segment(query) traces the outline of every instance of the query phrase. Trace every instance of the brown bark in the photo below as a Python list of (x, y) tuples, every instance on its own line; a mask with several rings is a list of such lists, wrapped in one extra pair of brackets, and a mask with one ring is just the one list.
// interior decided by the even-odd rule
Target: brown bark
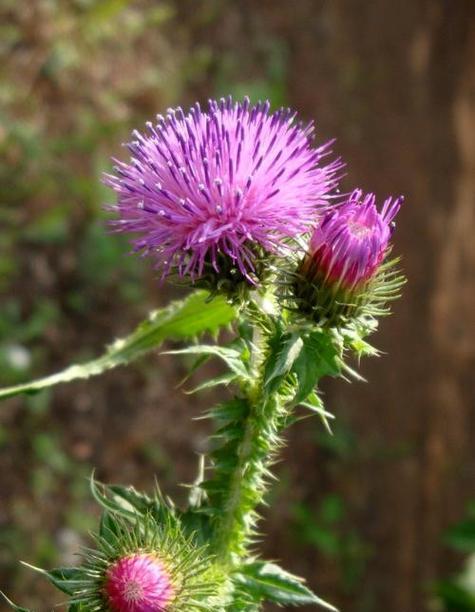
[[(345, 466), (328, 472), (324, 454), (305, 445), (305, 460), (302, 456), (304, 429), (295, 428), (291, 441), (298, 442), (298, 450), (288, 450), (295, 474), (305, 473), (306, 499), (317, 503), (325, 493), (337, 489), (352, 509), (352, 519), (374, 551), (361, 586), (350, 598), (342, 596), (337, 573), (324, 560), (311, 553), (299, 563), (312, 583), (348, 611), (364, 610), (418, 612), (429, 608), (431, 583), (448, 569), (449, 560), (440, 539), (443, 529), (462, 515), (465, 500), (475, 495), (472, 420), (475, 385), (471, 373), (475, 354), (474, 282), (475, 260), (474, 222), (475, 32), (475, 5), (470, 1), (344, 1), (254, 2), (242, 0), (223, 10), (215, 30), (195, 30), (195, 40), (212, 40), (216, 57), (239, 55), (239, 61), (229, 78), (251, 81), (265, 71), (269, 39), (286, 50), (289, 102), (305, 115), (316, 118), (322, 137), (338, 136), (336, 148), (348, 163), (347, 189), (357, 183), (381, 197), (403, 191), (407, 199), (398, 222), (396, 252), (401, 253), (409, 282), (392, 318), (383, 322), (375, 344), (389, 355), (362, 366), (370, 384), (345, 386), (339, 381), (327, 388), (327, 405), (355, 429), (360, 449)], [(270, 552), (280, 558), (289, 538), (276, 538)], [(315, 475), (302, 467), (315, 463)]]

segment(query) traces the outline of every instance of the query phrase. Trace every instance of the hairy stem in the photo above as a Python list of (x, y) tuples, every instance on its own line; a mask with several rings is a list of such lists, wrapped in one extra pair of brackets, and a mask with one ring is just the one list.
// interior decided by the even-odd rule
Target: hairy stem
[(262, 502), (267, 488), (266, 483), (270, 476), (269, 468), (280, 445), (279, 431), (283, 407), (277, 393), (268, 398), (263, 391), (263, 375), (265, 364), (266, 336), (257, 324), (253, 333), (253, 349), (251, 357), (252, 381), (243, 391), (245, 410), (241, 419), (235, 428), (237, 433), (233, 444), (228, 444), (231, 456), (227, 456), (226, 475), (220, 481), (226, 486), (220, 493), (218, 500), (219, 509), (216, 518), (215, 545), (216, 553), (223, 562), (231, 562), (236, 558), (242, 558), (246, 553), (248, 545), (252, 542), (253, 534), (258, 517), (256, 508)]

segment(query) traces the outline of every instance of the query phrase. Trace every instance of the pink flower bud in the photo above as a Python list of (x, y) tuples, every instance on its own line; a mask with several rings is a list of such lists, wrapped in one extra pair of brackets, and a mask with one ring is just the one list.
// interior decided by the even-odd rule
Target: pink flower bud
[(163, 563), (156, 557), (151, 554), (137, 553), (122, 558), (113, 563), (107, 572), (105, 587), (106, 597), (112, 612), (165, 612), (174, 598), (175, 591), (169, 574)]
[(325, 282), (351, 292), (366, 284), (374, 276), (387, 252), (389, 242), (392, 232), (392, 222), (400, 207), (403, 198), (389, 198), (385, 201), (381, 212), (377, 211), (374, 194), (363, 195), (362, 190), (354, 190), (346, 202), (326, 212), (314, 232), (310, 242), (310, 255), (308, 263), (313, 273)]

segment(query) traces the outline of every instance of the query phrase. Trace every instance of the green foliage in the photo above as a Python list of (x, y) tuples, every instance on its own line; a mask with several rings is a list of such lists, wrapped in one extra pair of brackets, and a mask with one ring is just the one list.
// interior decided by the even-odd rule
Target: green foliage
[(469, 553), (475, 553), (475, 503), (472, 503), (468, 508), (466, 517), (447, 531), (444, 538), (446, 543), (453, 548), (459, 551)]
[(325, 376), (330, 376), (334, 377), (340, 374), (342, 366), (342, 361), (343, 345), (342, 338), (333, 330), (329, 332), (321, 329), (306, 331), (302, 336), (302, 347), (300, 352), (293, 364), (293, 370), (297, 377), (298, 384), (294, 402), (299, 403), (305, 401), (312, 392), (320, 379)]
[(219, 329), (231, 323), (235, 316), (235, 311), (221, 296), (209, 301), (207, 293), (199, 291), (192, 294), (182, 301), (173, 303), (163, 309), (152, 312), (147, 320), (139, 325), (135, 331), (125, 338), (116, 341), (109, 347), (104, 355), (85, 364), (70, 366), (61, 372), (35, 381), (0, 390), (0, 400), (23, 393), (30, 394), (55, 385), (98, 375), (110, 369), (132, 362), (160, 345), (167, 339), (180, 340), (192, 338), (205, 332), (217, 333)]
[[(239, 381), (239, 395), (211, 410), (208, 415), (216, 421), (217, 428), (215, 434), (216, 447), (210, 454), (214, 476), (200, 485), (208, 497), (201, 510), (210, 516), (214, 534), (212, 544), (217, 556), (233, 566), (239, 559), (244, 559), (256, 538), (257, 508), (262, 501), (271, 475), (270, 468), (281, 443), (281, 432), (288, 422), (290, 406), (305, 398), (316, 412), (325, 413), (314, 390), (319, 377), (325, 374), (339, 375), (341, 365), (342, 339), (326, 330), (303, 329), (286, 332), (284, 321), (268, 316), (267, 321), (260, 319), (257, 334), (251, 341), (246, 326), (239, 326), (242, 344), (253, 347), (250, 359), (243, 350), (246, 377), (233, 361), (239, 358), (239, 353), (226, 354), (225, 362)], [(196, 347), (195, 353), (202, 351), (211, 352), (208, 347)]]
[(436, 585), (436, 594), (440, 602), (442, 603), (444, 612), (475, 612), (475, 592), (468, 590), (466, 586), (458, 583), (457, 579), (441, 581)]
[(268, 349), (263, 379), (264, 392), (269, 396), (278, 390), (285, 378), (290, 372), (296, 359), (300, 354), (303, 344), (302, 339), (297, 331), (293, 332), (283, 332), (279, 326), (271, 336), (268, 341)]
[(314, 594), (304, 583), (302, 579), (287, 572), (274, 563), (262, 561), (253, 561), (242, 565), (233, 577), (234, 582), (245, 586), (247, 592), (256, 602), (267, 601), (274, 603), (280, 606), (297, 606), (314, 604), (335, 612), (337, 609)]
[[(211, 357), (218, 357), (229, 371), (197, 387), (206, 388), (221, 384), (234, 384), (235, 394), (231, 399), (211, 409), (207, 416), (215, 421), (214, 447), (209, 454), (211, 476), (203, 470), (191, 489), (188, 509), (178, 509), (157, 490), (152, 497), (130, 488), (117, 485), (105, 487), (91, 481), (92, 494), (104, 509), (98, 536), (102, 552), (110, 549), (109, 537), (117, 548), (122, 541), (138, 544), (136, 531), (132, 542), (124, 531), (123, 520), (137, 526), (147, 520), (153, 533), (159, 527), (172, 532), (177, 529), (191, 546), (211, 551), (225, 576), (223, 594), (227, 602), (223, 610), (248, 612), (259, 609), (264, 600), (283, 606), (318, 604), (330, 610), (334, 608), (316, 596), (298, 579), (272, 563), (249, 558), (256, 539), (259, 506), (263, 501), (272, 475), (270, 469), (282, 442), (282, 432), (294, 419), (293, 410), (299, 403), (321, 416), (328, 429), (329, 414), (325, 410), (316, 388), (322, 376), (340, 376), (351, 371), (344, 363), (344, 350), (349, 347), (358, 353), (370, 351), (362, 337), (368, 332), (365, 326), (339, 330), (312, 326), (307, 323), (289, 325), (288, 315), (250, 303), (247, 311), (238, 312), (221, 296), (210, 300), (207, 292), (197, 291), (182, 301), (154, 313), (127, 338), (114, 342), (103, 357), (81, 366), (74, 366), (53, 377), (8, 390), (3, 393), (30, 392), (55, 383), (93, 375), (135, 359), (156, 347), (165, 339), (181, 340), (194, 337), (206, 331), (216, 335), (220, 328), (237, 319), (237, 336), (226, 346), (199, 344), (168, 353), (195, 357), (193, 372)], [(58, 588), (66, 591), (81, 587), (81, 580), (90, 580), (86, 600), (82, 595), (72, 605), (88, 609), (90, 598), (101, 589), (90, 581), (93, 574), (78, 574), (76, 570), (59, 569), (45, 574)], [(49, 461), (61, 470), (61, 457), (52, 453)], [(39, 452), (48, 453), (48, 445), (38, 440)]]
[(475, 505), (472, 501), (467, 510), (466, 517), (447, 531), (444, 540), (448, 545), (458, 551), (469, 554), (465, 561), (464, 568), (461, 572), (454, 576), (440, 581), (435, 585), (435, 593), (439, 603), (443, 606), (444, 612), (475, 612)]
[(54, 586), (67, 595), (72, 596), (77, 590), (88, 586), (88, 581), (84, 577), (83, 571), (79, 568), (58, 568), (47, 571), (23, 562), (24, 566), (33, 570), (45, 576)]
[(368, 559), (371, 555), (371, 550), (361, 536), (348, 522), (346, 509), (343, 501), (338, 495), (329, 495), (324, 497), (316, 510), (303, 503), (298, 504), (293, 507), (293, 511), (296, 540), (306, 546), (310, 546), (318, 550), (325, 558), (334, 561), (339, 575), (339, 581), (344, 591), (351, 594), (363, 578)]
[(249, 372), (246, 364), (242, 358), (242, 352), (236, 348), (228, 347), (221, 347), (213, 345), (198, 345), (167, 352), (167, 354), (180, 355), (196, 355), (200, 357), (205, 357), (214, 356), (219, 358), (224, 361), (234, 376), (245, 381), (249, 378)]

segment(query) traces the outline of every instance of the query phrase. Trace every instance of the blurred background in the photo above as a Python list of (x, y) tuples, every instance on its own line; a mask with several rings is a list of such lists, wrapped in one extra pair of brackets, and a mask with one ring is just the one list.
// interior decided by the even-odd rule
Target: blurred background
[[(475, 381), (475, 2), (471, 0), (295, 0), (0, 0), (0, 30), (0, 386), (14, 384), (98, 354), (113, 337), (126, 334), (151, 309), (166, 303), (176, 291), (159, 285), (147, 262), (128, 256), (125, 240), (105, 232), (102, 203), (112, 198), (98, 178), (131, 130), (170, 106), (227, 94), (271, 99), (273, 106), (292, 105), (305, 119), (316, 118), (320, 139), (337, 138), (335, 149), (349, 164), (344, 186), (374, 190), (379, 198), (404, 192), (407, 201), (399, 217), (396, 244), (409, 280), (403, 295), (373, 341), (387, 355), (361, 364), (369, 384), (333, 382), (323, 387), (327, 408), (337, 415), (334, 437), (326, 435), (317, 419), (293, 426), (266, 513), (264, 553), (305, 577), (318, 594), (349, 612), (475, 611)], [(98, 510), (89, 496), (87, 478), (94, 466), (99, 479), (151, 489), (155, 473), (166, 491), (183, 500), (185, 491), (175, 483), (191, 481), (208, 426), (191, 420), (220, 395), (208, 393), (191, 400), (175, 387), (185, 372), (181, 361), (157, 355), (125, 369), (34, 396), (17, 398), (0, 405), (0, 585), (14, 600), (36, 611), (49, 611), (62, 597), (16, 560), (50, 567), (75, 562), (74, 554), (95, 525)]]

